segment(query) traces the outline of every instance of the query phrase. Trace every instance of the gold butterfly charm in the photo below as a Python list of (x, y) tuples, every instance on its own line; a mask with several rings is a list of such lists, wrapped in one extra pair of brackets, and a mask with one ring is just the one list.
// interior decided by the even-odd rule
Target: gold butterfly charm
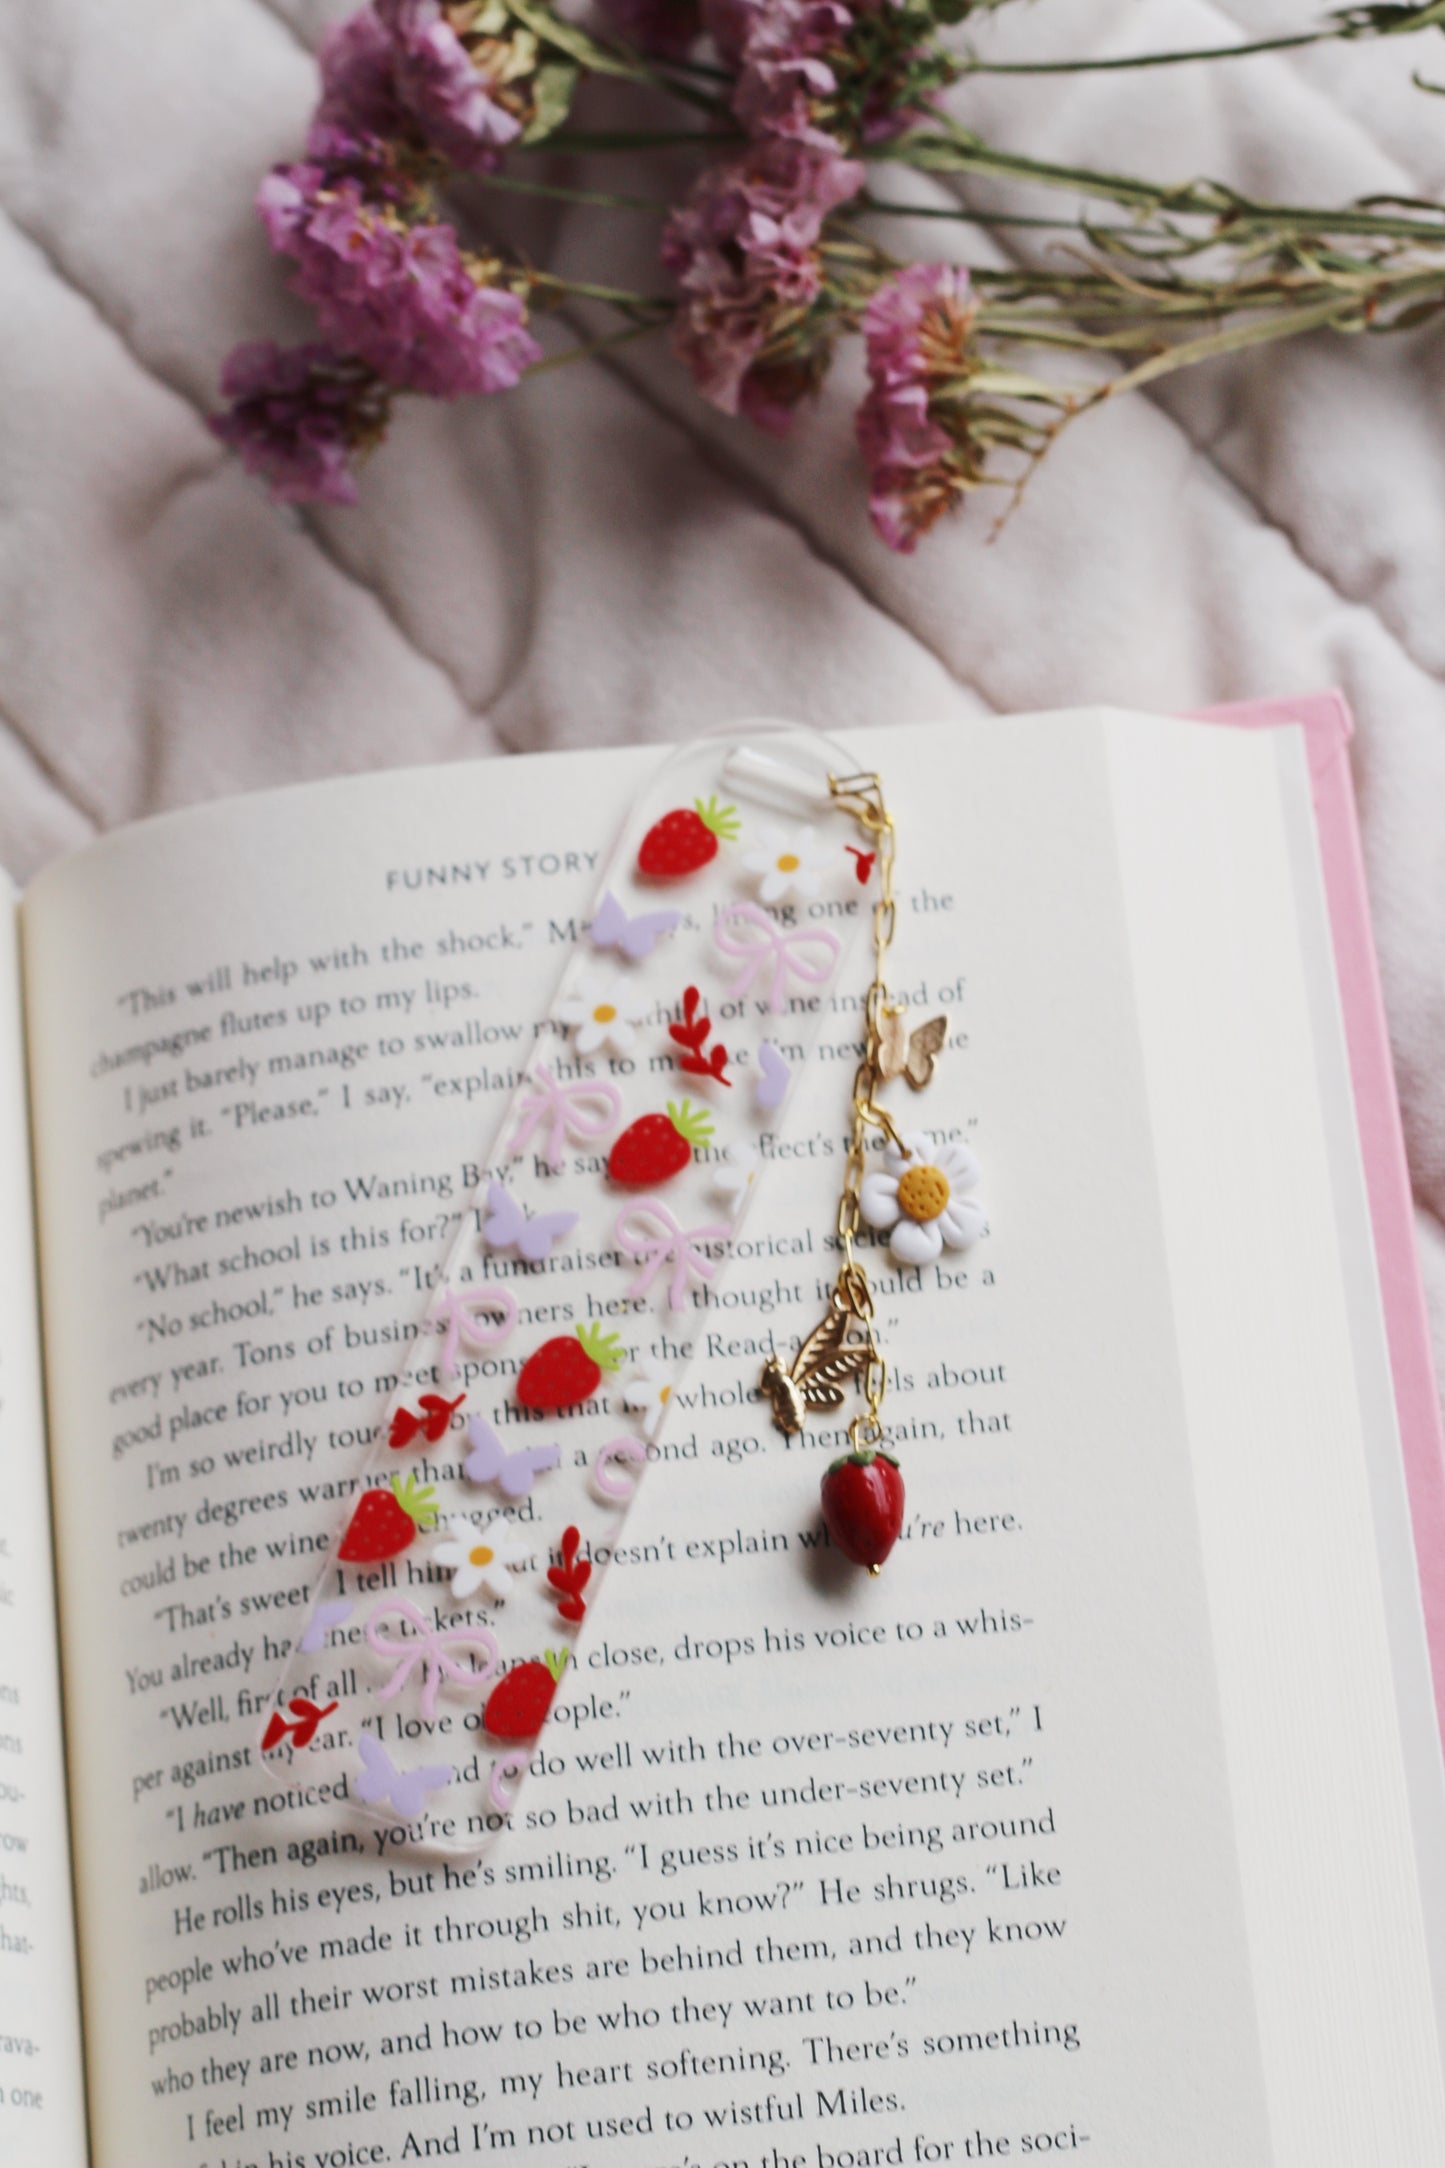
[(883, 1010), (879, 1023), (878, 1066), (880, 1076), (886, 1081), (903, 1075), (912, 1089), (921, 1090), (932, 1080), (938, 1055), (946, 1041), (948, 1022), (946, 1015), (940, 1015), (921, 1024), (910, 1034), (907, 1024), (907, 1013), (903, 1008), (891, 1007)]
[(835, 1289), (823, 1320), (801, 1344), (789, 1372), (777, 1355), (770, 1356), (761, 1373), (758, 1390), (771, 1401), (774, 1425), (786, 1436), (801, 1432), (808, 1410), (836, 1410), (844, 1403), (843, 1383), (865, 1371), (869, 1358), (866, 1340), (847, 1337), (854, 1316)]

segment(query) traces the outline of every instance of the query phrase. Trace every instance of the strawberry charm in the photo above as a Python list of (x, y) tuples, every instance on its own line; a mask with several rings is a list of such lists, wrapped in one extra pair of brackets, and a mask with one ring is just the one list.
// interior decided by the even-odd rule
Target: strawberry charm
[(415, 1476), (395, 1477), (387, 1489), (366, 1490), (359, 1499), (338, 1551), (338, 1559), (357, 1564), (373, 1564), (395, 1558), (411, 1546), (420, 1532), (433, 1526), (437, 1518), (433, 1488), (421, 1485)]
[(529, 1660), (508, 1671), (492, 1690), (483, 1709), (482, 1724), (493, 1737), (504, 1739), (527, 1739), (536, 1736), (545, 1721), (571, 1652), (547, 1649), (542, 1660)]
[(555, 1412), (591, 1398), (605, 1375), (617, 1371), (627, 1359), (616, 1334), (605, 1333), (597, 1323), (577, 1326), (573, 1333), (556, 1336), (543, 1344), (527, 1360), (516, 1382), (515, 1397), (520, 1405)]
[(709, 1114), (686, 1099), (667, 1103), (667, 1113), (644, 1115), (629, 1125), (613, 1143), (608, 1160), (608, 1176), (614, 1183), (627, 1188), (653, 1188), (673, 1179), (690, 1165), (694, 1151), (711, 1142), (714, 1128)]
[(637, 872), (651, 880), (674, 881), (698, 873), (716, 857), (720, 841), (736, 841), (740, 828), (735, 807), (720, 805), (714, 795), (705, 800), (695, 800), (693, 808), (673, 809), (660, 818), (647, 832), (638, 850)]
[(886, 1453), (862, 1447), (835, 1461), (824, 1476), (821, 1488), (822, 1516), (832, 1542), (847, 1558), (876, 1575), (897, 1541), (903, 1525), (905, 1502), (904, 1482), (896, 1460)]

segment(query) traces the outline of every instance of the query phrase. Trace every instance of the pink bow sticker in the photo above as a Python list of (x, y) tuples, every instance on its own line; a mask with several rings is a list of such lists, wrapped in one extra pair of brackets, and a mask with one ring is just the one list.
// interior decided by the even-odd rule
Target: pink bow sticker
[[(461, 1346), (480, 1353), (499, 1343), (511, 1330), (517, 1318), (516, 1301), (505, 1288), (487, 1286), (470, 1289), (448, 1289), (442, 1295), (433, 1314), (433, 1321), (445, 1334), (439, 1361), (440, 1372), (448, 1379), (456, 1378)], [(487, 1311), (495, 1312), (498, 1320), (493, 1324), (482, 1323), (481, 1314)]]
[(837, 935), (825, 927), (807, 927), (791, 930), (777, 926), (761, 907), (748, 901), (733, 904), (719, 914), (714, 927), (714, 943), (722, 955), (739, 960), (740, 968), (727, 990), (731, 997), (745, 996), (771, 964), (771, 979), (767, 987), (770, 1012), (776, 1015), (787, 1006), (790, 976), (803, 985), (822, 985), (831, 977), (842, 946)]
[(512, 1158), (523, 1154), (537, 1131), (545, 1127), (542, 1150), (550, 1169), (560, 1168), (567, 1143), (597, 1143), (608, 1137), (621, 1115), (621, 1095), (610, 1081), (560, 1082), (552, 1073), (547, 1063), (537, 1062), (531, 1081), (538, 1088), (521, 1102), (521, 1118), (509, 1149)]
[[(389, 1701), (402, 1691), (419, 1663), (422, 1667), (422, 1687), (419, 1703), (421, 1715), (429, 1720), (435, 1716), (437, 1696), (444, 1681), (475, 1689), (488, 1681), (496, 1670), (501, 1653), (493, 1634), (482, 1628), (454, 1628), (441, 1630), (430, 1627), (422, 1613), (405, 1598), (393, 1598), (377, 1607), (366, 1625), (365, 1640), (374, 1653), (395, 1666), (388, 1681), (375, 1690), (377, 1701)], [(411, 1628), (415, 1639), (404, 1634), (395, 1640), (380, 1630), (380, 1621), (392, 1615)], [(479, 1651), (484, 1662), (457, 1662), (446, 1652), (453, 1647)]]
[(622, 1253), (642, 1267), (627, 1288), (629, 1295), (645, 1295), (663, 1268), (671, 1266), (667, 1303), (674, 1312), (684, 1308), (690, 1276), (711, 1281), (717, 1264), (707, 1256), (700, 1245), (726, 1241), (731, 1231), (727, 1223), (711, 1224), (684, 1231), (663, 1202), (651, 1196), (623, 1209), (614, 1224), (613, 1237)]

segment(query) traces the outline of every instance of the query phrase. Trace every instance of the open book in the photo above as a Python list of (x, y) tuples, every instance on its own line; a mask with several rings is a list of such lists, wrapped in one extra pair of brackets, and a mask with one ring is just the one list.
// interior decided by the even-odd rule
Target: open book
[(988, 1168), (989, 1234), (885, 1313), (909, 1519), (879, 1579), (837, 1572), (816, 1519), (826, 1447), (770, 1429), (756, 1376), (813, 1323), (823, 1296), (859, 1011), (840, 991), (651, 1469), (510, 1831), (474, 1866), (416, 1862), (295, 1780), (273, 1785), (257, 1747), (319, 1560), (336, 1535), (399, 1363), (620, 818), (658, 756), (616, 751), (365, 778), (207, 807), (109, 837), (34, 883), (0, 972), (0, 2161), (57, 2168), (296, 2168), (522, 2156), (551, 2168), (814, 2168), (1079, 2157), (1097, 2168), (1438, 2168), (1444, 2156), (1445, 1801), (1386, 1327), (1302, 737), (1093, 712), (851, 738), (859, 763), (882, 765), (901, 825), (898, 991), (952, 1022), (926, 1118), (964, 1128)]

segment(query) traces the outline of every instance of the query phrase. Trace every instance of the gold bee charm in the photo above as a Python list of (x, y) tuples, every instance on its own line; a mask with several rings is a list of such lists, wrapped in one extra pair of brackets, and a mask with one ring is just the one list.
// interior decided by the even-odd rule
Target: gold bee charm
[(879, 1020), (877, 1066), (881, 1079), (890, 1080), (902, 1075), (914, 1091), (922, 1090), (932, 1079), (938, 1055), (945, 1043), (948, 1026), (946, 1014), (933, 1017), (909, 1033), (906, 1010), (898, 1007), (884, 1008)]
[(758, 1390), (771, 1401), (773, 1422), (785, 1436), (801, 1432), (808, 1410), (837, 1410), (844, 1402), (843, 1383), (865, 1371), (870, 1353), (866, 1339), (848, 1336), (855, 1314), (835, 1288), (823, 1319), (801, 1344), (790, 1370), (785, 1370), (778, 1356), (770, 1356), (761, 1373)]

